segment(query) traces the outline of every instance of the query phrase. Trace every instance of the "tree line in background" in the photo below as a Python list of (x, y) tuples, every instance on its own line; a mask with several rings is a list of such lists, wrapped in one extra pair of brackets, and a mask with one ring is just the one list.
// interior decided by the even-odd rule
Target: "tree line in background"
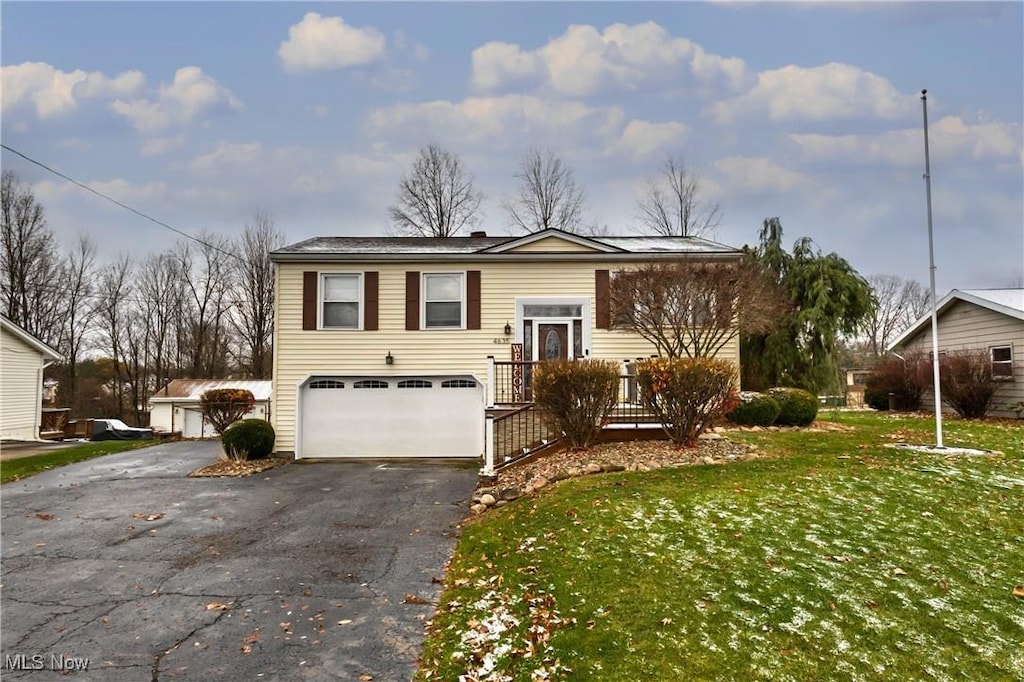
[(274, 277), (269, 252), (283, 245), (284, 239), (271, 216), (258, 212), (234, 240), (206, 232), (195, 240), (183, 239), (168, 251), (136, 257), (123, 254), (105, 265), (98, 264), (99, 246), (84, 235), (68, 250), (62, 251), (31, 188), (7, 170), (2, 175), (2, 243), (0, 249), (0, 305), (5, 316), (60, 352), (65, 361), (47, 370), (47, 376), (59, 380), (58, 404), (72, 409), (74, 417), (114, 416), (138, 423), (144, 422), (149, 398), (172, 378), (270, 378), (272, 351)]

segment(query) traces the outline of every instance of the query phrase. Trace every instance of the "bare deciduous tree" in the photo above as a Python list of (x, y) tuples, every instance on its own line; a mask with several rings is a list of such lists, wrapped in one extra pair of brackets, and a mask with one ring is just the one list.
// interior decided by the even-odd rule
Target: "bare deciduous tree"
[(463, 228), (475, 226), (479, 220), (479, 210), (484, 195), (475, 189), (473, 176), (464, 169), (458, 156), (433, 144), (421, 149), (410, 172), (401, 179), (396, 199), (389, 210), (394, 232), (403, 235), (434, 237), (449, 237), (457, 235)]
[(234, 328), (239, 339), (240, 351), (240, 363), (252, 378), (263, 379), (270, 377), (272, 354), (272, 338), (274, 319), (274, 269), (269, 257), (269, 252), (280, 247), (284, 244), (284, 234), (276, 228), (274, 219), (266, 213), (258, 211), (239, 237), (237, 251), (241, 258), (237, 291), (238, 299), (235, 305)]
[(176, 337), (175, 330), (181, 325), (185, 286), (179, 261), (169, 252), (148, 256), (139, 275), (138, 288), (141, 297), (140, 301), (146, 325), (147, 366), (152, 374), (146, 388), (153, 393), (159, 390), (174, 373), (172, 369)]
[(113, 384), (111, 390), (115, 398), (118, 412), (115, 416), (123, 419), (125, 403), (124, 390), (128, 373), (125, 358), (125, 347), (128, 343), (128, 334), (125, 328), (131, 323), (130, 296), (132, 292), (131, 281), (133, 268), (128, 256), (121, 256), (117, 261), (106, 266), (100, 271), (98, 279), (98, 312), (101, 341), (100, 346), (113, 363)]
[(77, 365), (82, 356), (82, 352), (93, 331), (93, 321), (98, 311), (94, 298), (96, 288), (94, 283), (96, 246), (87, 236), (81, 234), (73, 251), (67, 257), (62, 266), (61, 284), (65, 313), (58, 347), (64, 357), (65, 377), (68, 385), (61, 385), (59, 390), (65, 402), (71, 405), (78, 405)]
[(668, 156), (658, 173), (647, 180), (642, 196), (637, 201), (638, 217), (648, 230), (658, 235), (701, 237), (711, 235), (720, 222), (723, 213), (719, 204), (704, 200), (701, 196), (701, 175), (687, 165), (682, 158)]
[(175, 253), (180, 264), (185, 290), (183, 310), (182, 341), (187, 349), (186, 370), (191, 377), (220, 378), (227, 372), (228, 341), (226, 334), (228, 307), (236, 263), (230, 255), (230, 245), (227, 239), (210, 233), (203, 233), (197, 245), (180, 241)]
[(904, 279), (894, 275), (873, 275), (867, 278), (877, 303), (872, 314), (865, 323), (868, 347), (875, 358), (880, 357), (894, 339), (927, 311), (930, 301), (930, 293), (916, 280)]
[(43, 208), (36, 200), (31, 187), (23, 184), (12, 171), (3, 171), (0, 195), (0, 212), (2, 216), (2, 228), (0, 250), (0, 302), (7, 317), (47, 343), (56, 346), (59, 340), (63, 316), (63, 304), (60, 278), (61, 265), (55, 237), (47, 225)]
[(785, 307), (785, 296), (762, 268), (750, 258), (742, 261), (722, 263), (699, 261), (648, 264), (636, 269), (616, 272), (611, 280), (609, 295), (613, 326), (634, 331), (655, 345), (660, 355), (671, 357), (712, 357), (741, 333), (762, 333), (771, 330)]
[(505, 200), (503, 205), (509, 217), (512, 228), (533, 232), (554, 228), (569, 232), (580, 232), (588, 229), (583, 222), (584, 190), (576, 184), (574, 171), (549, 149), (543, 151), (534, 149), (529, 151), (520, 162), (520, 169), (514, 176), (519, 182), (519, 188), (514, 196)]

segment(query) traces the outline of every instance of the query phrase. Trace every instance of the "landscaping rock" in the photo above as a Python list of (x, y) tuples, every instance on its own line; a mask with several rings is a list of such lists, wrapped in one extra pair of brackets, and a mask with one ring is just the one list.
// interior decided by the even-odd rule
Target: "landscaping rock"
[(551, 482), (556, 482), (564, 480), (570, 478), (570, 474), (563, 470), (556, 473), (551, 477)]
[(647, 463), (648, 470), (653, 470), (662, 468), (662, 464), (660, 462), (652, 460)]
[(532, 485), (535, 490), (538, 490), (543, 488), (549, 484), (548, 480), (542, 477), (533, 480)]
[(479, 515), (486, 511), (488, 507), (486, 505), (479, 503), (471, 505), (471, 509), (472, 513)]
[(723, 436), (718, 433), (712, 432), (706, 432), (697, 437), (701, 440), (722, 440)]
[(480, 496), (480, 503), (488, 507), (496, 505), (497, 500), (492, 494), (488, 493)]
[(504, 499), (500, 499), (502, 500), (497, 500), (497, 501), (494, 506), (498, 508), (505, 506), (509, 504), (509, 501)]
[(589, 474), (594, 474), (601, 473), (603, 469), (602, 469), (601, 465), (591, 462), (584, 467), (584, 473)]
[(513, 501), (521, 497), (523, 493), (518, 488), (512, 487), (508, 487), (501, 490), (500, 495), (500, 501)]
[(617, 464), (610, 464), (603, 467), (604, 471), (609, 472), (620, 472), (626, 470), (627, 467)]

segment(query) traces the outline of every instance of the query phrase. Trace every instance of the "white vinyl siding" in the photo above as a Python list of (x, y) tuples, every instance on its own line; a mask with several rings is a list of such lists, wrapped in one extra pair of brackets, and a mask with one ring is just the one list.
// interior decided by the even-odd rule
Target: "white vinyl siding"
[(38, 432), (41, 408), (41, 387), (44, 358), (41, 353), (4, 328), (0, 341), (0, 437), (19, 440), (36, 440), (39, 436)]
[[(989, 414), (993, 416), (1012, 417), (1016, 414), (1006, 407), (1011, 403), (1024, 400), (1024, 342), (1024, 321), (962, 300), (954, 303), (940, 315), (938, 320), (940, 356), (944, 353), (965, 350), (981, 350), (986, 352), (995, 347), (1011, 347), (1012, 381), (999, 381)], [(930, 358), (931, 346), (931, 326), (927, 323), (918, 333), (901, 345), (903, 349), (920, 351)], [(934, 409), (932, 390), (927, 390), (922, 404), (925, 409)]]
[[(481, 328), (477, 330), (425, 329), (405, 331), (405, 272), (426, 270), (423, 264), (391, 263), (358, 264), (358, 269), (379, 271), (379, 330), (353, 334), (324, 335), (302, 330), (302, 271), (313, 269), (308, 263), (276, 263), (274, 383), (273, 413), (278, 451), (294, 452), (298, 387), (312, 376), (347, 376), (470, 375), (483, 384), (486, 378), (487, 356), (509, 361), (512, 338), (504, 335), (504, 325), (516, 323), (516, 298), (578, 298), (586, 300), (589, 329), (589, 357), (620, 361), (651, 356), (655, 347), (635, 333), (622, 330), (607, 330), (595, 328), (595, 270), (635, 267), (640, 264), (602, 262), (598, 253), (593, 261), (551, 262), (453, 262), (443, 272), (481, 271)], [(739, 365), (739, 341), (733, 339), (718, 356)], [(333, 271), (350, 272), (355, 268), (348, 264), (338, 264)], [(331, 265), (319, 264), (315, 268), (328, 275), (332, 270)], [(392, 365), (384, 364), (387, 351), (395, 358)], [(421, 281), (421, 305), (425, 298)]]

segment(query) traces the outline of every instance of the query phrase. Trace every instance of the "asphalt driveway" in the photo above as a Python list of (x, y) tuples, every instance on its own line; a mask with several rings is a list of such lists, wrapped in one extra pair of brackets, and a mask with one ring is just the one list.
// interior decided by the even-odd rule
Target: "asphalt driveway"
[[(217, 458), (219, 443), (179, 442), (113, 455), (43, 473), (2, 487), (0, 669), (3, 679), (176, 680), (409, 680), (440, 587), (436, 582), (453, 550), (457, 522), (463, 517), (476, 479), (477, 464), (443, 461), (298, 462), (251, 477), (230, 479), (188, 479), (187, 472)], [(88, 671), (61, 675), (51, 669), (63, 656), (70, 664), (88, 658)]]

